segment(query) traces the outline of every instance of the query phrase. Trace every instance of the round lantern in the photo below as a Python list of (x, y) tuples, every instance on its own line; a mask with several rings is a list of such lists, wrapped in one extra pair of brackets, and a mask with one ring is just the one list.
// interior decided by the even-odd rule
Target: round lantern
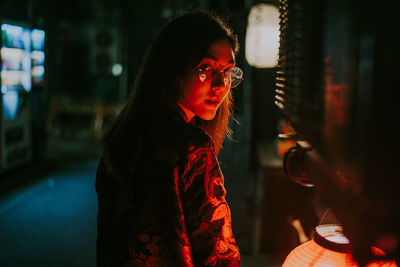
[[(354, 260), (350, 251), (350, 241), (344, 236), (341, 225), (331, 224), (321, 225), (316, 228), (315, 234), (313, 239), (300, 245), (290, 252), (282, 266), (283, 267), (297, 267), (301, 266), (314, 267), (358, 267), (358, 264)], [(392, 261), (381, 261), (377, 262), (372, 262), (367, 265), (367, 267), (375, 267), (379, 266), (386, 267), (397, 267), (396, 263)], [(374, 247), (371, 250), (377, 255), (385, 254), (382, 251)]]
[(259, 68), (271, 68), (276, 66), (278, 61), (279, 45), (279, 10), (275, 5), (263, 3), (255, 5), (251, 8), (248, 19), (248, 24), (246, 32), (245, 51), (246, 60), (251, 66)]

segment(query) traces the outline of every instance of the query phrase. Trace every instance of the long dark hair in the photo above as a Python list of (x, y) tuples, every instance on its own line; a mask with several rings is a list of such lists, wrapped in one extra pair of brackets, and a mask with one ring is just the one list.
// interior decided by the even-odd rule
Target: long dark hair
[[(103, 156), (115, 173), (124, 173), (132, 159), (135, 149), (141, 142), (144, 133), (150, 124), (155, 124), (161, 115), (172, 114), (178, 110), (177, 102), (182, 90), (180, 82), (190, 69), (195, 68), (206, 54), (209, 47), (213, 42), (225, 38), (229, 41), (235, 54), (237, 54), (238, 48), (237, 36), (233, 32), (217, 15), (199, 10), (193, 10), (180, 15), (168, 23), (161, 31), (152, 44), (136, 77), (132, 92), (122, 110), (103, 138)], [(213, 139), (216, 153), (219, 151), (228, 130), (228, 120), (232, 113), (232, 96), (230, 91), (212, 121), (206, 121), (196, 117), (196, 124), (204, 129)]]

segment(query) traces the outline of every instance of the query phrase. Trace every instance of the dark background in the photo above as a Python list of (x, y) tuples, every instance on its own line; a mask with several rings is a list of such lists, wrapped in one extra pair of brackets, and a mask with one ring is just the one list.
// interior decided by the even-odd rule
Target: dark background
[[(273, 102), (274, 69), (254, 69), (245, 62), (244, 50), (247, 18), (250, 7), (259, 1), (221, 0), (196, 1), (174, 0), (165, 1), (91, 0), (86, 1), (72, 0), (49, 1), (45, 0), (2, 0), (0, 6), (0, 22), (45, 30), (45, 76), (44, 83), (32, 89), (28, 100), (31, 104), (30, 110), (31, 130), (30, 160), (11, 168), (2, 167), (0, 171), (0, 212), (1, 266), (95, 266), (96, 217), (97, 207), (94, 183), (96, 169), (101, 150), (99, 143), (101, 134), (117, 113), (127, 96), (148, 47), (163, 25), (178, 12), (192, 8), (202, 8), (215, 11), (229, 22), (239, 37), (240, 47), (237, 63), (244, 71), (244, 82), (234, 91), (235, 101), (235, 122), (231, 122), (233, 136), (225, 142), (223, 151), (219, 155), (227, 189), (227, 199), (231, 207), (233, 227), (243, 259), (243, 266), (273, 265), (281, 261), (288, 251), (299, 243), (296, 233), (283, 238), (273, 234), (264, 233), (286, 231), (290, 228), (284, 216), (268, 223), (263, 223), (274, 215), (268, 211), (263, 189), (267, 173), (258, 162), (257, 147), (262, 143), (273, 149), (269, 155), (274, 161), (280, 115)], [(277, 199), (291, 194), (285, 190), (278, 194), (269, 193), (267, 202), (272, 203)], [(111, 69), (114, 64), (121, 64), (122, 72), (118, 77), (112, 74)], [(285, 224), (279, 222), (282, 217)]]
[[(163, 0), (132, 1), (124, 0), (62, 0), (58, 1), (40, 0), (2, 0), (0, 6), (0, 20), (46, 30), (45, 82), (31, 91), (31, 160), (14, 168), (0, 170), (0, 266), (95, 266), (96, 217), (97, 207), (94, 185), (94, 177), (101, 152), (99, 141), (102, 132), (117, 113), (127, 96), (148, 47), (163, 25), (180, 10), (199, 7), (215, 11), (229, 22), (239, 37), (240, 49), (236, 64), (244, 70), (244, 81), (235, 91), (235, 122), (231, 122), (233, 136), (225, 142), (219, 157), (224, 175), (228, 201), (231, 207), (233, 228), (243, 259), (243, 266), (273, 266), (281, 264), (287, 254), (300, 243), (298, 234), (291, 224), (294, 219), (300, 219), (308, 236), (318, 222), (313, 191), (291, 183), (282, 169), (282, 158), (277, 153), (282, 143), (276, 137), (285, 127), (285, 120), (275, 105), (275, 69), (257, 69), (248, 65), (244, 56), (247, 18), (251, 6), (262, 1), (248, 0)], [(369, 21), (366, 17), (372, 9), (359, 1), (327, 1), (332, 5), (325, 8), (331, 23), (326, 26), (334, 40), (329, 47), (335, 77), (350, 77), (362, 64), (353, 66), (347, 71), (348, 61), (355, 62), (361, 58), (374, 60), (369, 47), (364, 50), (357, 34), (369, 33), (369, 23), (357, 30), (349, 30), (352, 20), (352, 11), (357, 10), (361, 22)], [(373, 122), (377, 124), (394, 105), (389, 106), (379, 103), (372, 108), (384, 111), (375, 113)], [(382, 52), (391, 36), (374, 29), (373, 33), (379, 33), (383, 41), (377, 42)], [(115, 77), (111, 71), (113, 64), (122, 64), (122, 74)], [(342, 143), (334, 139), (329, 144), (326, 155)], [(321, 108), (317, 113), (309, 112), (309, 118), (325, 118)], [(382, 119), (383, 124), (390, 126), (391, 138), (395, 139), (393, 125)], [(384, 65), (383, 59), (388, 53), (382, 53), (377, 62)], [(311, 44), (321, 40), (308, 37), (307, 43)], [(370, 105), (361, 102), (360, 108), (370, 109)], [(355, 82), (349, 83), (347, 88), (356, 88)], [(299, 120), (299, 126), (305, 125), (309, 121)], [(365, 128), (350, 132), (355, 136)], [(359, 80), (369, 82), (368, 78), (359, 76)], [(353, 44), (350, 48), (346, 47), (347, 42)], [(337, 132), (332, 131), (332, 136), (337, 137)], [(300, 100), (299, 107), (306, 107)], [(369, 119), (357, 113), (363, 120)], [(376, 89), (373, 94), (380, 96)]]

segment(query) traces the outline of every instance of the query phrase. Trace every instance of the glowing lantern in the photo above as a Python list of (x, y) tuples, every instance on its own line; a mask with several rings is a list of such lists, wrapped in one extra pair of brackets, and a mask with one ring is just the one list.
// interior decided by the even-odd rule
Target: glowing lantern
[(278, 61), (279, 43), (279, 11), (277, 7), (271, 4), (262, 3), (253, 6), (250, 11), (248, 19), (248, 24), (246, 33), (245, 50), (246, 60), (251, 66), (259, 68), (268, 68), (275, 67)]
[[(283, 267), (296, 267), (300, 266), (319, 267), (358, 267), (358, 264), (354, 260), (350, 251), (350, 244), (348, 239), (343, 235), (341, 226), (338, 225), (329, 224), (325, 225), (321, 225), (316, 228), (314, 239), (300, 245), (290, 252), (282, 266)], [(386, 267), (397, 267), (396, 263), (392, 261), (380, 261), (376, 262), (371, 262), (365, 266), (370, 267), (375, 267), (379, 266)], [(373, 246), (372, 252), (377, 255), (384, 255), (384, 252)]]

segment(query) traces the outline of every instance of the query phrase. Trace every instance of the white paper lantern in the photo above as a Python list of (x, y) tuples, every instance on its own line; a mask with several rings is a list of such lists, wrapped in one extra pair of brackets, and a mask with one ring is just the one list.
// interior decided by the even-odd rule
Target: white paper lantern
[(271, 68), (276, 66), (278, 61), (279, 43), (279, 11), (277, 7), (271, 4), (262, 3), (253, 6), (250, 11), (248, 19), (248, 24), (246, 33), (245, 52), (247, 62), (253, 67), (262, 68)]
[[(314, 267), (360, 267), (353, 258), (351, 251), (350, 241), (344, 236), (341, 225), (331, 224), (321, 225), (317, 226), (313, 239), (302, 244), (292, 250), (283, 263), (282, 267), (297, 267), (301, 266)], [(397, 267), (397, 265), (394, 261), (386, 260), (380, 260), (376, 261), (370, 261), (365, 267)], [(372, 253), (377, 256), (383, 256), (386, 254), (383, 251), (376, 247), (371, 247)]]

